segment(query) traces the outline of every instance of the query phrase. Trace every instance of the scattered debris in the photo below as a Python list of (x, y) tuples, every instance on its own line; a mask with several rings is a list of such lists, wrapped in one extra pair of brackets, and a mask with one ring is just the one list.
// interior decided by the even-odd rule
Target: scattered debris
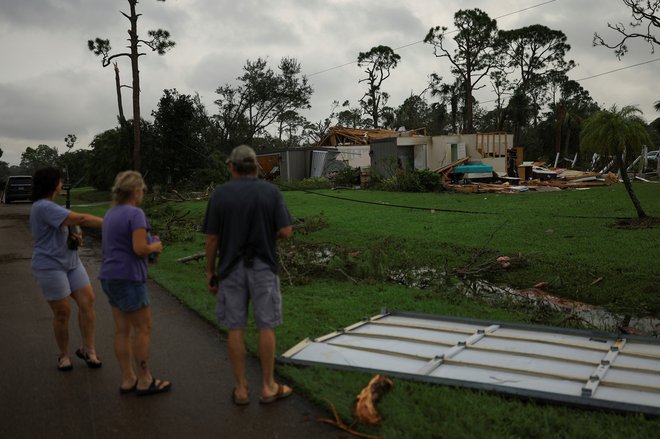
[(177, 259), (177, 262), (184, 263), (205, 258), (206, 255), (205, 252), (195, 254)]
[(427, 267), (411, 268), (393, 270), (388, 273), (388, 279), (402, 285), (412, 288), (423, 289), (429, 287), (437, 276), (438, 274), (437, 270)]
[(641, 218), (626, 218), (618, 220), (613, 227), (617, 228), (626, 229), (640, 229), (660, 227), (660, 217), (648, 216)]
[(326, 400), (332, 411), (334, 419), (321, 418), (317, 418), (317, 421), (335, 426), (348, 433), (357, 437), (368, 439), (380, 439), (380, 436), (370, 435), (355, 431), (353, 428), (356, 423), (362, 423), (373, 427), (379, 425), (382, 419), (376, 408), (376, 404), (394, 385), (393, 381), (384, 375), (377, 374), (371, 379), (366, 387), (357, 395), (353, 411), (354, 421), (350, 426), (341, 420), (333, 403), (326, 399)]
[(394, 385), (393, 381), (385, 376), (378, 374), (373, 377), (365, 388), (363, 388), (356, 398), (356, 402), (354, 410), (354, 416), (357, 421), (368, 425), (375, 426), (380, 425), (381, 418), (376, 408), (376, 404)]
[(635, 179), (643, 182), (648, 183), (656, 184), (658, 183), (657, 181), (653, 181), (643, 178), (639, 176), (635, 176)]
[(497, 262), (499, 263), (502, 268), (507, 268), (511, 266), (511, 258), (507, 256), (502, 256), (497, 258)]
[[(547, 167), (544, 162), (524, 162), (517, 167), (517, 175), (513, 170), (506, 176), (496, 173), (475, 172), (462, 171), (471, 167), (485, 166), (477, 161), (470, 161), (470, 157), (466, 157), (433, 171), (443, 176), (443, 185), (446, 190), (465, 193), (516, 193), (530, 191), (544, 192), (571, 189), (583, 189), (598, 186), (606, 186), (620, 182), (618, 177), (606, 168), (599, 172)], [(651, 182), (642, 178), (637, 178), (642, 181)]]
[(593, 281), (590, 285), (591, 286), (592, 286), (600, 282), (604, 279), (603, 277), (599, 277)]
[(470, 160), (470, 156), (466, 157), (452, 163), (442, 167), (434, 170), (434, 172), (440, 174), (444, 176), (447, 174), (456, 166), (462, 165)]
[(487, 301), (489, 297), (495, 300), (506, 298), (514, 302), (527, 303), (536, 307), (542, 307), (562, 313), (567, 321), (571, 320), (580, 322), (580, 326), (610, 332), (621, 331), (625, 326), (630, 333), (648, 336), (660, 336), (660, 317), (655, 316), (639, 317), (626, 316), (612, 313), (600, 307), (581, 302), (563, 298), (550, 294), (544, 289), (548, 286), (546, 282), (540, 282), (530, 288), (519, 290), (513, 288), (495, 285), (482, 280), (464, 281), (465, 289), (464, 293), (468, 296), (477, 296)]

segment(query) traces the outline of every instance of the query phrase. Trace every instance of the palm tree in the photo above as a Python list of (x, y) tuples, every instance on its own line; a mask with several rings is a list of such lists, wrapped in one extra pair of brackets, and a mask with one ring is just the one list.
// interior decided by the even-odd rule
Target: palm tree
[(646, 124), (640, 115), (641, 111), (636, 106), (626, 106), (620, 109), (614, 105), (611, 109), (598, 112), (593, 115), (584, 122), (581, 132), (580, 148), (586, 151), (614, 157), (616, 163), (620, 171), (625, 187), (640, 219), (647, 217), (634, 191), (629, 177), (626, 171), (627, 167), (627, 161), (639, 154), (644, 144), (651, 145), (651, 139), (646, 128)]

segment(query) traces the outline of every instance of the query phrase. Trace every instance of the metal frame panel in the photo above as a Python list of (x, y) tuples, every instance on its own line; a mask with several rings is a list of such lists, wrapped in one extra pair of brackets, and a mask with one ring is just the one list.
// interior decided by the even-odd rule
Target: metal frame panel
[(314, 340), (304, 340), (277, 359), (283, 363), (307, 365), (322, 364), (338, 369), (385, 373), (417, 381), (491, 391), (511, 395), (585, 407), (636, 412), (660, 416), (660, 340), (643, 337), (628, 336), (624, 339), (610, 333), (543, 326), (516, 324), (455, 317), (393, 311), (379, 314)]

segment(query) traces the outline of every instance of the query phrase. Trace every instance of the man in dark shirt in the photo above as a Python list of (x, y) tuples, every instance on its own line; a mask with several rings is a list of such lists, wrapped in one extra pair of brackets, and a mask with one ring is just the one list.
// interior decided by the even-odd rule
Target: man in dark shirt
[[(259, 332), (259, 353), (262, 372), (260, 403), (270, 403), (290, 395), (293, 391), (290, 387), (276, 382), (274, 378), (275, 349), (276, 343), (275, 328), (282, 323), (280, 287), (279, 283), (276, 244), (278, 238), (288, 238), (292, 235), (291, 218), (280, 192), (275, 186), (257, 178), (258, 165), (255, 152), (249, 146), (241, 145), (233, 149), (227, 161), (232, 177), (230, 181), (216, 188), (209, 201), (206, 212), (203, 229), (206, 234), (207, 283), (209, 291), (216, 296), (216, 313), (219, 323), (228, 328), (228, 349), (235, 382), (232, 398), (237, 405), (249, 404), (248, 385), (245, 370), (244, 330), (247, 323), (249, 302), (252, 302), (255, 321)], [(216, 258), (220, 259), (216, 272)]]

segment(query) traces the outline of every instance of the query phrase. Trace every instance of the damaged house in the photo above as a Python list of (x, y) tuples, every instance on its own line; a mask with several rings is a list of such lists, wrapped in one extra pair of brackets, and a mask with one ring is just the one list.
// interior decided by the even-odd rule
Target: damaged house
[(327, 177), (347, 166), (364, 170), (369, 169), (369, 173), (389, 177), (398, 172), (427, 169), (437, 171), (459, 162), (464, 166), (472, 166), (463, 170), (466, 178), (491, 178), (495, 176), (505, 177), (509, 168), (514, 169), (514, 173), (518, 171), (518, 166), (522, 164), (522, 148), (511, 148), (514, 135), (501, 132), (434, 136), (427, 136), (424, 130), (398, 131), (383, 129), (359, 129), (336, 126), (331, 128), (326, 136), (320, 141), (318, 146), (274, 151), (258, 155), (265, 176), (279, 175), (282, 181), (290, 181), (313, 177)]

